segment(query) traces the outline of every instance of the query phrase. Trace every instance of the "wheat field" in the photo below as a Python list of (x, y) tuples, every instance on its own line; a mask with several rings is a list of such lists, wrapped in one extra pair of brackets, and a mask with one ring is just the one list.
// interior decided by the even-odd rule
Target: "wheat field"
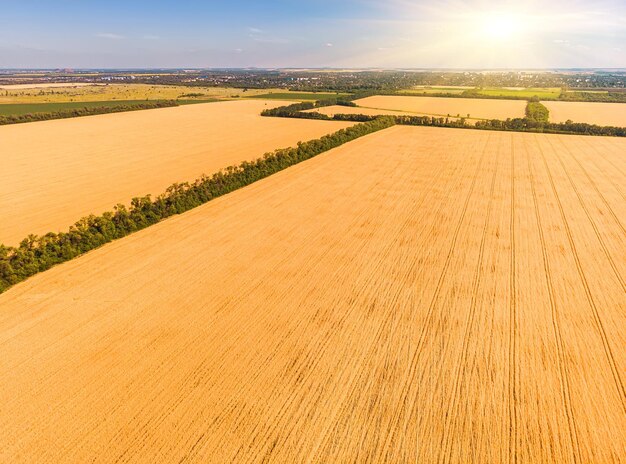
[(204, 174), (210, 174), (222, 168), (259, 157), (266, 152), (291, 146), (348, 127), (351, 123), (260, 117), (261, 110), (283, 104), (275, 101), (247, 100), (203, 104), (12, 125), (0, 127), (0, 151), (3, 163), (0, 172), (0, 243), (14, 245), (31, 233), (40, 234), (65, 230), (81, 217), (110, 210), (118, 203), (128, 204), (133, 197), (161, 193), (174, 182), (192, 181)]
[(613, 463), (626, 461), (626, 421), (624, 383), (626, 364), (625, 230), (626, 140), (620, 139), (397, 126), (360, 139), (38, 275), (0, 295), (0, 398), (0, 462), (228, 462)]
[(381, 110), (392, 110), (409, 112), (427, 115), (445, 117), (449, 115), (453, 117), (457, 116), (475, 119), (493, 119), (522, 118), (525, 114), (526, 101), (520, 100), (500, 100), (492, 99), (425, 97), (418, 96), (414, 97), (396, 96), (372, 96), (354, 101), (358, 106)]
[(549, 109), (549, 118), (551, 122), (563, 122), (570, 120), (576, 122), (609, 126), (626, 127), (626, 104), (618, 103), (586, 102), (557, 102), (547, 101), (542, 103)]

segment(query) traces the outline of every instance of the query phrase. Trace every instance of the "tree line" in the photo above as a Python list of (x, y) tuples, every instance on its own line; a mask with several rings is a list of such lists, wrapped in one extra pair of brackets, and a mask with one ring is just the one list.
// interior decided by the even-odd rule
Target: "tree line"
[(191, 183), (173, 184), (162, 194), (153, 199), (150, 195), (133, 199), (129, 207), (119, 204), (111, 211), (98, 216), (92, 215), (82, 218), (65, 232), (47, 234), (42, 236), (30, 235), (16, 247), (0, 245), (0, 293), (16, 283), (109, 242), (145, 228), (175, 214), (179, 214), (303, 161), (358, 138), (394, 125), (394, 119), (387, 117), (380, 117), (373, 120), (350, 127), (308, 142), (298, 143), (296, 147), (276, 150), (254, 161), (245, 161), (238, 165), (226, 168), (210, 176), (203, 176)]
[(70, 118), (93, 115), (151, 109), (179, 106), (177, 102), (172, 100), (162, 100), (158, 101), (147, 101), (142, 103), (95, 107), (87, 107), (63, 110), (51, 112), (41, 112), (29, 113), (21, 115), (0, 115), (0, 125), (4, 125), (58, 119)]
[(626, 127), (605, 126), (583, 123), (576, 123), (570, 120), (562, 123), (557, 123), (536, 121), (526, 118), (516, 118), (504, 120), (490, 120), (478, 121), (475, 126), (478, 129), (528, 132), (582, 135), (626, 137)]
[(613, 91), (610, 90), (605, 93), (601, 93), (596, 91), (588, 92), (582, 90), (578, 91), (561, 92), (559, 96), (558, 100), (562, 101), (583, 102), (594, 102), (617, 103), (626, 103), (626, 92), (622, 88), (621, 92), (617, 90)]

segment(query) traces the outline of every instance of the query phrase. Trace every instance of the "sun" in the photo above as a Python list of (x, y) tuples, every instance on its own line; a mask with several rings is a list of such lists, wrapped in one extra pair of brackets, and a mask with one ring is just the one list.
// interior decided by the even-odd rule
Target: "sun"
[(482, 35), (488, 39), (506, 41), (514, 39), (520, 32), (522, 28), (522, 23), (519, 17), (513, 14), (507, 13), (491, 13), (483, 16), (480, 21), (479, 28)]

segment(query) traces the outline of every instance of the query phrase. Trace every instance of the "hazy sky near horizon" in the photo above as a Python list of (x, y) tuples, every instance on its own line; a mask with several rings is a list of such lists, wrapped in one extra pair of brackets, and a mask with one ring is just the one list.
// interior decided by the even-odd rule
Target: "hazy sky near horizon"
[(22, 0), (3, 3), (0, 12), (0, 68), (22, 68), (181, 67), (395, 67), (490, 68), (619, 67), (626, 67), (626, 2), (619, 0), (590, 1), (568, 0), (485, 1), (357, 0), (281, 0), (263, 1), (241, 0), (219, 1), (113, 0)]

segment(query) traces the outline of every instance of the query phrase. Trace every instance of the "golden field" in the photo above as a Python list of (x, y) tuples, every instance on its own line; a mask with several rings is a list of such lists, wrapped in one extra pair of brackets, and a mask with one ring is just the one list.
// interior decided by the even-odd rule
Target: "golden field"
[(549, 120), (552, 122), (564, 122), (568, 120), (575, 122), (594, 124), (605, 126), (609, 126), (626, 127), (626, 104), (622, 103), (580, 102), (553, 102), (547, 101), (542, 103), (549, 109)]
[(30, 233), (41, 234), (65, 230), (81, 217), (110, 210), (118, 203), (128, 204), (133, 197), (161, 193), (174, 182), (193, 181), (204, 173), (209, 175), (222, 168), (259, 157), (266, 152), (295, 145), (299, 141), (314, 139), (350, 125), (346, 123), (261, 117), (260, 113), (263, 109), (282, 105), (277, 101), (247, 100), (190, 105), (177, 107), (12, 125), (0, 127), (0, 151), (3, 155), (3, 165), (0, 171), (0, 243), (15, 245)]
[[(398, 126), (360, 139), (38, 275), (0, 295), (0, 398), (0, 462), (234, 462), (607, 463), (624, 461), (626, 437), (624, 381), (626, 362), (625, 231), (626, 140), (620, 139)], [(211, 125), (204, 122), (208, 134), (203, 146), (211, 142)]]
[(361, 114), (374, 116), (383, 115), (392, 115), (396, 116), (403, 115), (412, 116), (417, 115), (412, 112), (393, 110), (385, 110), (362, 107), (354, 107), (338, 105), (333, 105), (302, 111), (306, 113), (313, 112), (333, 116), (336, 114)]
[(0, 90), (11, 91), (15, 90), (36, 89), (69, 89), (88, 86), (90, 86), (93, 84), (83, 83), (74, 83), (70, 84), (64, 83), (40, 83), (36, 84), (6, 84), (4, 85), (0, 84)]
[(376, 109), (402, 111), (432, 116), (453, 116), (468, 117), (474, 119), (502, 119), (524, 117), (525, 113), (526, 101), (520, 100), (496, 100), (468, 98), (415, 97), (393, 96), (373, 96), (354, 101), (359, 106)]

